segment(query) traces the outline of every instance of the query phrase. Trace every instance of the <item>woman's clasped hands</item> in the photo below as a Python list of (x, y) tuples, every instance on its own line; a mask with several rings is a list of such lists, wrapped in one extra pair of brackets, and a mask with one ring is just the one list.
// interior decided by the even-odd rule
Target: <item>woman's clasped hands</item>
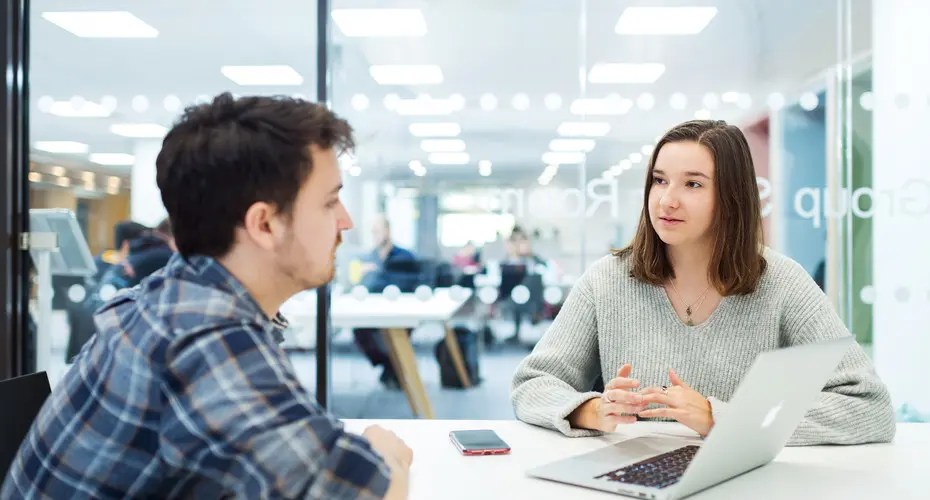
[[(596, 406), (598, 429), (607, 432), (613, 431), (618, 424), (627, 424), (637, 422), (637, 416), (644, 418), (670, 418), (688, 427), (705, 438), (714, 424), (710, 403), (706, 398), (686, 384), (672, 369), (669, 373), (670, 386), (649, 387), (637, 392), (631, 391), (640, 387), (640, 381), (629, 378), (632, 368), (628, 363), (618, 370), (617, 377), (606, 383), (601, 399)], [(661, 405), (654, 408), (646, 409), (649, 404)]]

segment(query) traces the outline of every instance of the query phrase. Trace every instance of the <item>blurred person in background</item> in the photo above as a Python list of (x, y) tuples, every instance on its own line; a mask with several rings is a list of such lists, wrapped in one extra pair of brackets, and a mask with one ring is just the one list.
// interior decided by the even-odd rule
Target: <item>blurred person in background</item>
[[(403, 292), (413, 292), (421, 281), (420, 273), (415, 270), (417, 262), (414, 252), (396, 245), (391, 237), (390, 224), (386, 216), (378, 215), (371, 228), (375, 248), (363, 259), (361, 284), (371, 293), (381, 293), (389, 285), (397, 286)], [(380, 382), (390, 389), (399, 389), (400, 385), (392, 365), (380, 330), (375, 328), (357, 328), (352, 331), (355, 343), (373, 367), (382, 367), (382, 372), (379, 378)], [(407, 335), (411, 334), (413, 330), (407, 329)]]

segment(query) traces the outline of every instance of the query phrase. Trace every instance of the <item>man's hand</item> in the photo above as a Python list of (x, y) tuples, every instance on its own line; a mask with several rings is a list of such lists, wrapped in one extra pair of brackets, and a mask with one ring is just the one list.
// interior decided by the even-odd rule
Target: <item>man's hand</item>
[(669, 375), (672, 387), (651, 387), (642, 391), (644, 402), (664, 405), (664, 407), (645, 410), (639, 412), (639, 416), (646, 418), (671, 418), (699, 433), (702, 437), (706, 437), (714, 425), (710, 402), (687, 384), (671, 369)]
[(396, 434), (379, 426), (376, 425), (366, 428), (362, 435), (371, 443), (372, 448), (382, 456), (394, 472), (395, 467), (398, 467), (405, 471), (409, 469), (413, 459), (412, 451)]

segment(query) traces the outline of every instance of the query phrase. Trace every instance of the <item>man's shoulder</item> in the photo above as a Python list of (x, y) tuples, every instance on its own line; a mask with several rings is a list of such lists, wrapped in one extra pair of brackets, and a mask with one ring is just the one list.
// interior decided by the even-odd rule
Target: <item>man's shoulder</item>
[(416, 258), (414, 252), (410, 250), (396, 245), (392, 248), (390, 258), (398, 260), (413, 260)]
[(98, 323), (131, 333), (136, 329), (146, 335), (159, 334), (168, 341), (191, 332), (257, 320), (255, 310), (249, 307), (245, 300), (232, 291), (205, 280), (199, 280), (196, 275), (175, 273), (169, 268), (152, 275), (138, 286), (123, 290), (97, 312)]

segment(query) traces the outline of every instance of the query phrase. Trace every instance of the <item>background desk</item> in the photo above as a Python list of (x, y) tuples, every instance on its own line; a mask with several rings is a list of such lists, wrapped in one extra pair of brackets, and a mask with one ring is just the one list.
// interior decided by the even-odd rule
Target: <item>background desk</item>
[[(413, 448), (414, 462), (411, 472), (410, 500), (498, 498), (542, 500), (549, 499), (620, 499), (624, 497), (527, 477), (524, 472), (529, 468), (566, 457), (585, 453), (637, 435), (656, 434), (681, 436), (684, 444), (695, 439), (694, 433), (676, 423), (640, 423), (619, 428), (618, 433), (597, 438), (567, 438), (557, 433), (514, 421), (379, 420), (346, 420), (347, 430), (360, 433), (368, 425), (377, 424), (394, 431)], [(930, 424), (900, 424), (895, 443), (847, 447), (788, 447), (771, 463), (691, 497), (697, 499), (901, 499), (930, 499), (930, 484), (925, 479), (930, 468)], [(462, 457), (447, 438), (449, 431), (457, 429), (493, 429), (513, 448), (509, 456)]]
[[(471, 290), (459, 287), (454, 290), (446, 288), (436, 288), (428, 299), (422, 300), (411, 293), (405, 293), (393, 298), (386, 297), (382, 294), (370, 294), (360, 299), (348, 293), (332, 294), (330, 314), (331, 325), (336, 328), (376, 328), (382, 331), (390, 360), (413, 413), (430, 419), (434, 418), (434, 413), (421, 379), (407, 329), (413, 329), (426, 322), (442, 322), (446, 331), (446, 344), (457, 373), (464, 387), (469, 387), (470, 383), (459, 343), (449, 323), (473, 295)], [(316, 312), (316, 294), (312, 292), (299, 294), (281, 306), (281, 312), (295, 328), (315, 328)]]

